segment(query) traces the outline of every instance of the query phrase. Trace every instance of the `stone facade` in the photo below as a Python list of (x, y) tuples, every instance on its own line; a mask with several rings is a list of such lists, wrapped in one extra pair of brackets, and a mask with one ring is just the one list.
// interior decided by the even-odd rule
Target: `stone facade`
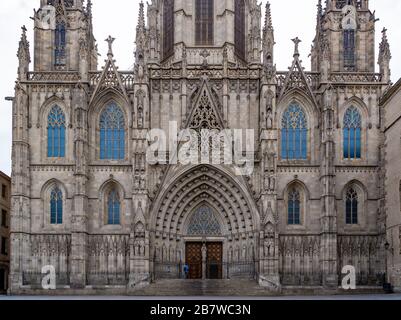
[[(277, 71), (274, 62), (274, 33), (270, 4), (266, 6), (265, 21), (262, 27), (262, 9), (256, 0), (153, 1), (148, 5), (146, 25), (144, 4), (140, 3), (134, 70), (119, 71), (112, 48), (113, 38), (108, 37), (109, 51), (101, 71), (97, 65), (97, 47), (93, 36), (91, 1), (84, 5), (81, 0), (41, 1), (41, 10), (35, 12), (34, 68), (30, 71), (30, 50), (24, 27), (18, 51), (19, 65), (13, 108), (13, 153), (11, 243), (11, 293), (41, 292), (42, 267), (49, 264), (55, 267), (59, 292), (131, 292), (161, 278), (182, 278), (183, 263), (191, 262), (191, 276), (226, 278), (252, 278), (276, 293), (289, 287), (305, 288), (320, 287), (335, 291), (341, 283), (343, 266), (354, 265), (358, 287), (381, 286), (385, 267), (384, 138), (378, 102), (390, 84), (389, 56), (380, 52), (380, 74), (375, 74), (375, 16), (369, 9), (368, 1), (326, 1), (326, 8), (318, 1), (316, 33), (311, 52), (312, 70), (307, 73), (302, 66), (299, 51), (300, 40), (296, 37), (293, 60), (288, 71)], [(178, 165), (147, 161), (148, 133), (157, 128), (169, 132), (171, 121), (175, 121), (179, 129), (254, 129), (255, 133), (254, 171), (247, 175), (237, 175), (233, 165)], [(102, 145), (105, 107), (112, 105), (120, 107), (119, 128), (124, 136), (117, 155), (107, 156)], [(49, 115), (56, 104), (61, 110), (57, 129), (63, 136), (64, 153), (49, 157)], [(349, 109), (359, 115), (358, 140), (353, 158), (344, 148), (344, 120)], [(285, 117), (290, 118), (289, 125), (302, 120), (304, 140), (293, 137), (284, 143)], [(210, 11), (207, 19), (199, 19), (199, 5)], [(288, 145), (305, 154), (296, 156), (285, 153)], [(175, 151), (170, 147), (165, 154), (167, 160), (174, 158)], [(289, 105), (298, 108), (298, 118), (288, 109)], [(387, 44), (384, 31), (382, 47)]]
[(11, 179), (7, 175), (0, 171), (0, 185), (1, 189), (0, 200), (0, 214), (1, 212), (0, 221), (0, 293), (5, 293), (8, 288), (8, 277), (9, 273), (10, 253), (10, 209), (11, 187)]
[(401, 173), (399, 159), (401, 155), (401, 147), (400, 143), (401, 131), (401, 125), (400, 121), (401, 113), (400, 109), (401, 95), (400, 91), (401, 81), (398, 81), (386, 94), (383, 98), (381, 103), (382, 107), (383, 120), (383, 124), (385, 135), (385, 174), (385, 187), (386, 193), (385, 204), (387, 220), (387, 267), (388, 281), (394, 285), (399, 291), (401, 287), (401, 253), (400, 249), (401, 233)]

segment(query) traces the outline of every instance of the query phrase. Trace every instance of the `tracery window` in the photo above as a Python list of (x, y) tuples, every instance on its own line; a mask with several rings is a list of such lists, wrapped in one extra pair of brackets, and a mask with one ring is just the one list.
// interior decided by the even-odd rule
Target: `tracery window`
[(351, 188), (347, 191), (346, 198), (346, 224), (358, 224), (358, 195), (355, 189)]
[(195, 34), (196, 40), (195, 38), (196, 45), (213, 45), (214, 39), (214, 0), (196, 0), (196, 15), (195, 19), (196, 29)]
[(66, 25), (64, 21), (63, 20), (59, 20), (56, 25), (55, 34), (55, 65), (58, 66), (64, 66), (65, 64), (66, 52)]
[(357, 108), (353, 107), (348, 108), (344, 116), (343, 131), (343, 136), (344, 142), (343, 140), (344, 158), (347, 159), (361, 159), (361, 142), (362, 122), (361, 115), (357, 109)]
[(353, 69), (355, 66), (355, 30), (351, 29), (347, 30), (344, 30), (343, 35), (344, 42), (343, 46), (344, 54), (344, 67), (346, 68)]
[(188, 230), (188, 235), (197, 236), (214, 236), (221, 235), (221, 230), (220, 225), (214, 214), (212, 209), (206, 206), (201, 206), (203, 207), (198, 208), (193, 215), (190, 220)]
[(120, 213), (121, 205), (119, 195), (117, 191), (118, 190), (112, 189), (108, 196), (107, 203), (107, 221), (108, 225), (119, 225), (120, 223)]
[(288, 225), (300, 225), (301, 223), (301, 201), (300, 192), (296, 188), (292, 188), (289, 193), (288, 196)]
[(65, 116), (62, 110), (58, 105), (53, 106), (48, 115), (48, 120), (47, 135), (48, 141), (47, 145), (48, 157), (61, 158), (65, 157), (65, 135), (66, 127)]
[(173, 54), (174, 52), (174, 0), (165, 0), (163, 6), (163, 35), (164, 33), (163, 40), (163, 57), (166, 58)]
[(281, 141), (281, 155), (282, 159), (289, 160), (307, 160), (307, 151), (308, 147), (307, 142), (308, 131), (307, 124), (307, 119), (304, 111), (297, 103), (292, 103), (285, 112), (282, 118)]
[(245, 50), (246, 45), (245, 44), (245, 27), (246, 29), (245, 22), (245, 1), (243, 0), (235, 0), (235, 44), (236, 52), (239, 57), (244, 60), (246, 55)]
[(113, 102), (106, 106), (102, 113), (100, 117), (100, 160), (121, 160), (125, 158), (125, 121), (123, 112), (117, 104)]
[(54, 187), (52, 191), (51, 190), (50, 203), (50, 223), (54, 225), (62, 224), (63, 222), (63, 195), (61, 191), (58, 187)]

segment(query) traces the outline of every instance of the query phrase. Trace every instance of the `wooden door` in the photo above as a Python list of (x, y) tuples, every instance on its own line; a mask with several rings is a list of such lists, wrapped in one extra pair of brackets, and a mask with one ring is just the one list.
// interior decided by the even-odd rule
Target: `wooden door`
[(187, 263), (189, 267), (189, 271), (188, 278), (191, 279), (202, 279), (202, 243), (194, 242), (190, 242), (186, 244), (186, 263)]
[(222, 272), (223, 268), (222, 263), (223, 251), (223, 247), (221, 242), (209, 242), (211, 243), (207, 243), (207, 278), (210, 279), (222, 279)]

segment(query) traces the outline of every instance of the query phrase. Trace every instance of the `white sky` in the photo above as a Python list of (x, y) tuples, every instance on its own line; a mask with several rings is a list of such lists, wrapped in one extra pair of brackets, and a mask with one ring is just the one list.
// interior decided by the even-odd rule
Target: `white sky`
[[(0, 81), (0, 170), (7, 174), (11, 174), (11, 144), (12, 108), (11, 103), (4, 100), (5, 96), (12, 96), (17, 70), (17, 61), (16, 54), (21, 31), (20, 27), (26, 24), (31, 45), (31, 55), (33, 51), (33, 22), (29, 17), (33, 17), (33, 8), (39, 8), (40, 0), (13, 0), (13, 1), (0, 1), (0, 32), (1, 48), (0, 53), (2, 63)], [(303, 40), (300, 46), (301, 56), (304, 62), (304, 66), (309, 71), (310, 65), (308, 56), (315, 31), (317, 0), (270, 0), (272, 7), (273, 21), (275, 29), (276, 46), (275, 51), (275, 62), (279, 70), (287, 70), (292, 61), (293, 43), (289, 40), (297, 36)], [(117, 63), (121, 70), (131, 69), (134, 62), (134, 43), (139, 1), (125, 0), (113, 0), (111, 4), (107, 1), (93, 0), (94, 26), (94, 32), (99, 44), (99, 50), (102, 56), (98, 61), (102, 64), (107, 51), (106, 44), (103, 40), (109, 35), (115, 36), (114, 52)], [(388, 34), (393, 58), (392, 63), (392, 79), (395, 83), (401, 76), (401, 59), (396, 59), (401, 56), (401, 30), (398, 19), (401, 15), (401, 0), (370, 0), (370, 7), (372, 11), (376, 10), (376, 17), (380, 19), (376, 26), (376, 48), (380, 40), (380, 33), (384, 26), (389, 29)], [(266, 0), (263, 0), (263, 13)]]

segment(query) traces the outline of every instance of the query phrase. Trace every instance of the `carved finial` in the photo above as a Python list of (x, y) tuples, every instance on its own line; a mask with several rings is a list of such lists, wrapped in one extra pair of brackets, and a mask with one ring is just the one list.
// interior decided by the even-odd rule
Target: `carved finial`
[(24, 24), (21, 28), (22, 32), (18, 50), (17, 56), (21, 62), (25, 61), (29, 63), (31, 61), (30, 58), (29, 43), (27, 39), (27, 29), (25, 25)]
[(385, 28), (383, 28), (382, 33), (382, 40), (380, 44), (379, 59), (379, 63), (385, 59), (391, 60), (391, 54), (390, 47), (387, 36), (387, 31), (389, 31)]
[(293, 41), (295, 45), (294, 52), (294, 58), (297, 57), (299, 57), (300, 53), (299, 55), (299, 43), (303, 42), (297, 37), (291, 40)]
[(273, 26), (271, 14), (271, 7), (270, 2), (267, 2), (266, 4), (265, 17), (265, 21), (264, 30), (273, 30)]
[(113, 57), (113, 52), (112, 45), (115, 40), (116, 39), (110, 36), (106, 39), (105, 40), (108, 44), (108, 54), (106, 55)]
[(137, 29), (141, 29), (144, 30), (145, 28), (145, 20), (144, 5), (143, 0), (141, 0), (139, 7), (139, 9), (138, 24)]

